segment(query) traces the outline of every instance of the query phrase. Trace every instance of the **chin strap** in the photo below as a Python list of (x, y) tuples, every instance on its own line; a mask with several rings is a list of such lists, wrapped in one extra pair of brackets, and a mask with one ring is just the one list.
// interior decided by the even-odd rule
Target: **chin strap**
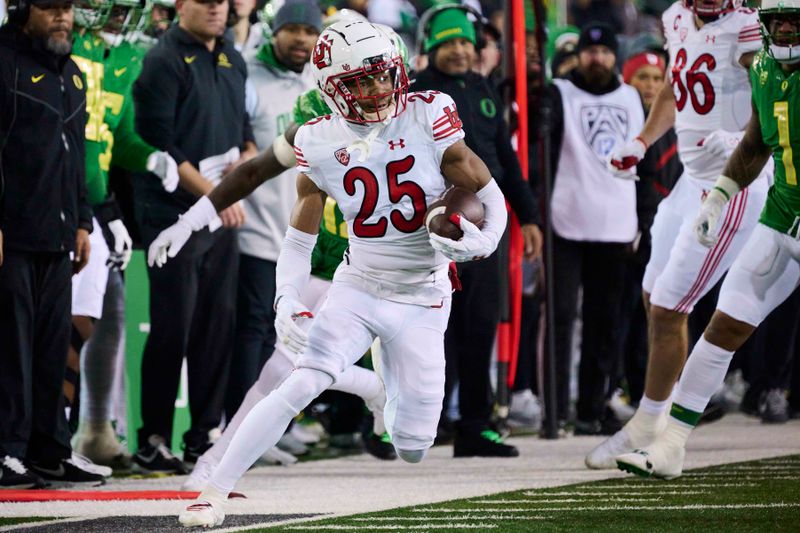
[(353, 141), (346, 149), (348, 153), (352, 153), (356, 150), (360, 151), (358, 158), (358, 162), (365, 162), (369, 157), (371, 149), (371, 144), (379, 134), (383, 127), (383, 123), (372, 128), (364, 138), (359, 138)]

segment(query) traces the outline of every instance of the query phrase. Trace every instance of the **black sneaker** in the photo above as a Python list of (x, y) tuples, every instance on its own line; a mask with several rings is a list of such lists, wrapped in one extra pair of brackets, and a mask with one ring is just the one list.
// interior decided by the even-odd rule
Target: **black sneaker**
[(456, 432), (454, 440), (454, 457), (515, 457), (519, 456), (519, 452), (517, 448), (503, 443), (500, 435), (489, 428), (478, 433), (466, 432)]
[(188, 464), (192, 468), (197, 461), (206, 451), (212, 447), (212, 443), (207, 442), (197, 446), (190, 446), (184, 443), (184, 447), (183, 462)]
[(764, 392), (759, 402), (759, 413), (762, 423), (782, 424), (789, 420), (788, 403), (784, 391), (780, 389), (771, 389)]
[(184, 475), (189, 474), (188, 470), (182, 461), (174, 455), (166, 445), (164, 438), (157, 435), (151, 435), (147, 443), (139, 448), (133, 458), (134, 461), (139, 468), (149, 473), (158, 473)]
[(453, 422), (448, 419), (444, 419), (439, 422), (437, 429), (437, 434), (434, 441), (435, 446), (452, 444), (455, 436), (455, 427)]
[(739, 410), (743, 413), (750, 416), (759, 416), (759, 398), (760, 394), (751, 386), (746, 391), (739, 406)]
[(85, 484), (94, 487), (104, 485), (106, 481), (103, 475), (89, 471), (71, 458), (52, 463), (45, 463), (29, 462), (29, 469), (40, 476), (45, 480), (56, 486), (65, 485)]
[(722, 418), (727, 412), (727, 407), (723, 399), (718, 397), (712, 396), (702, 414), (698, 423), (700, 425), (714, 422)]
[(377, 458), (383, 460), (393, 460), (397, 459), (397, 455), (388, 433), (378, 435), (371, 431), (367, 434), (362, 434), (362, 438), (364, 447), (368, 453)]
[(28, 470), (25, 466), (19, 459), (10, 456), (6, 456), (0, 460), (0, 489), (33, 489), (44, 488), (46, 485), (45, 481), (38, 475)]

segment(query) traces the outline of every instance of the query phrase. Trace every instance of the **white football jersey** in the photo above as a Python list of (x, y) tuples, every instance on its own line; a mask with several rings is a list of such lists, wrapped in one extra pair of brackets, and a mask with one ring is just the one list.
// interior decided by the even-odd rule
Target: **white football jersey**
[(708, 153), (698, 144), (714, 130), (721, 129), (732, 132), (743, 131), (751, 115), (750, 90), (747, 70), (739, 63), (741, 55), (758, 50), (762, 47), (757, 12), (748, 8), (739, 8), (697, 29), (693, 12), (677, 1), (661, 15), (670, 59), (670, 78), (676, 101), (676, 128), (679, 155), (690, 176), (699, 179), (715, 179), (723, 169), (725, 160)]
[[(365, 162), (359, 162), (360, 148), (349, 154), (346, 148), (367, 134), (363, 126), (349, 124), (340, 115), (330, 115), (313, 120), (300, 128), (294, 141), (298, 170), (308, 175), (314, 183), (336, 201), (348, 226), (349, 248), (342, 267), (354, 267), (366, 277), (386, 286), (373, 287), (380, 296), (398, 301), (439, 303), (443, 287), (450, 288), (447, 276), (448, 259), (430, 246), (424, 219), (428, 205), (443, 193), (448, 185), (439, 167), (445, 149), (465, 136), (451, 96), (434, 91), (409, 93), (406, 110), (390, 121), (370, 144), (370, 155)], [(340, 277), (341, 266), (335, 277)]]

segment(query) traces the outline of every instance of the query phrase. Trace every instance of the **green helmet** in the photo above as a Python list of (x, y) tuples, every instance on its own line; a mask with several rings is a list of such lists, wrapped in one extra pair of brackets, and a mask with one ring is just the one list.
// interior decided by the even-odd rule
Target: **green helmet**
[(143, 31), (149, 24), (151, 5), (149, 1), (141, 0), (112, 0), (113, 6), (106, 22), (103, 27), (104, 31), (113, 35), (119, 35), (124, 36), (132, 32)]
[(795, 27), (800, 26), (800, 0), (762, 0), (761, 5), (758, 11), (761, 25), (761, 33), (768, 53), (779, 62), (790, 64), (800, 62), (800, 32), (776, 35), (772, 32), (777, 29), (776, 21), (789, 18), (794, 19)]
[(74, 22), (76, 26), (89, 30), (97, 30), (104, 27), (114, 5), (114, 0), (77, 0), (74, 4)]

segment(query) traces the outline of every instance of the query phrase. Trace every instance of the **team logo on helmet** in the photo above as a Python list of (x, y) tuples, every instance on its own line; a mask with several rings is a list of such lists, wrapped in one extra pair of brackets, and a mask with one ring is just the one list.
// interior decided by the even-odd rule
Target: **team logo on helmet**
[(350, 158), (350, 154), (348, 153), (346, 148), (341, 148), (334, 153), (335, 158), (343, 165), (346, 166), (349, 164)]
[(312, 57), (312, 61), (317, 68), (321, 69), (329, 66), (332, 64), (331, 53), (331, 46), (332, 40), (329, 35), (326, 34), (321, 36), (316, 45)]

